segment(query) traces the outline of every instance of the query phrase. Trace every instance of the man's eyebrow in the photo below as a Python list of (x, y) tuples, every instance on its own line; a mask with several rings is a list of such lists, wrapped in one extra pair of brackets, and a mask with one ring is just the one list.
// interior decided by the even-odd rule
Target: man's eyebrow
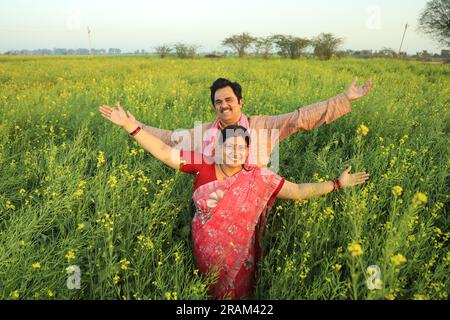
[[(225, 100), (231, 100), (234, 98), (231, 96), (227, 97), (226, 96)], [(219, 102), (223, 100), (221, 99), (215, 99), (215, 102)]]

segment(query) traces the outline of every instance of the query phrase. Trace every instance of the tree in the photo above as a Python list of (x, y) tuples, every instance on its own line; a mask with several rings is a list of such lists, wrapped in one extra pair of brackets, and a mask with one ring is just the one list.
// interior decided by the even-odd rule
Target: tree
[(200, 46), (193, 45), (189, 45), (182, 43), (178, 43), (174, 45), (175, 51), (178, 57), (184, 59), (189, 58), (193, 58), (197, 55), (197, 51), (199, 47)]
[(223, 40), (222, 45), (234, 49), (238, 53), (239, 57), (242, 57), (246, 55), (246, 51), (256, 40), (256, 38), (255, 38), (248, 33), (243, 32), (245, 33), (234, 35)]
[(379, 51), (378, 55), (382, 57), (391, 58), (395, 58), (397, 57), (397, 53), (394, 49), (385, 47), (383, 49)]
[(430, 35), (434, 40), (441, 44), (445, 46), (450, 46), (450, 0), (432, 0), (427, 3), (425, 8), (422, 12), (419, 17), (419, 29), (426, 34)]
[(171, 53), (172, 49), (169, 45), (162, 45), (155, 48), (156, 55), (157, 54), (162, 58), (166, 57), (167, 56)]
[(423, 50), (425, 51), (419, 52), (416, 54), (418, 62), (419, 61), (427, 62), (432, 61), (432, 57), (430, 53), (429, 54), (427, 50)]
[(314, 51), (314, 55), (323, 60), (330, 60), (333, 55), (341, 44), (343, 43), (343, 39), (337, 37), (330, 33), (322, 33), (313, 40)]
[(109, 48), (108, 53), (110, 55), (112, 55), (121, 54), (121, 50), (118, 48)]
[(272, 50), (274, 44), (273, 39), (273, 37), (261, 37), (256, 39), (255, 43), (256, 53), (257, 55), (261, 55), (265, 58), (263, 59), (268, 59)]
[(273, 41), (279, 49), (279, 54), (284, 57), (289, 57), (293, 60), (301, 56), (302, 50), (309, 46), (312, 42), (308, 39), (302, 38), (289, 35), (276, 35), (272, 37)]

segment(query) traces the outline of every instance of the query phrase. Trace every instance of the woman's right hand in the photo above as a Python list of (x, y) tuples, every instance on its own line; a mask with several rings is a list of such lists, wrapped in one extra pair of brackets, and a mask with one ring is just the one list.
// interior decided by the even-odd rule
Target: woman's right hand
[(351, 166), (350, 166), (340, 175), (339, 180), (339, 182), (342, 188), (348, 188), (356, 185), (365, 183), (368, 179), (370, 175), (365, 172), (361, 172), (353, 174), (350, 174)]
[[(111, 107), (107, 105), (103, 105), (99, 107), (99, 111), (103, 117), (115, 124), (121, 127), (122, 127), (127, 123), (125, 122), (131, 119), (134, 123), (136, 121), (135, 117), (128, 111), (127, 110), (126, 114), (123, 112), (121, 112), (121, 108), (120, 101), (117, 101), (117, 109)], [(128, 118), (125, 116), (128, 115)]]

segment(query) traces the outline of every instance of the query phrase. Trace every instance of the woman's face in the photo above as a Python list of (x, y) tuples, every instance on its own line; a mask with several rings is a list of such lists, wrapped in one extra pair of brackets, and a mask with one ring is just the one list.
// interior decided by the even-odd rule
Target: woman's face
[(244, 164), (247, 158), (248, 154), (248, 147), (244, 138), (239, 136), (237, 137), (231, 137), (226, 140), (223, 145), (223, 156), (224, 162), (227, 166), (232, 167), (236, 167), (240, 166)]

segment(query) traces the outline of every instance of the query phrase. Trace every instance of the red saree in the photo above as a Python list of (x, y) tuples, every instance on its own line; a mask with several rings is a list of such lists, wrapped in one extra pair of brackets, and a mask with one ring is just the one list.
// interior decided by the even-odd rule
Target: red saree
[(216, 180), (202, 185), (195, 190), (193, 197), (196, 211), (192, 224), (192, 235), (195, 263), (200, 272), (207, 274), (214, 274), (219, 277), (210, 288), (209, 292), (214, 299), (222, 299), (226, 298), (237, 299), (249, 297), (253, 291), (255, 270), (260, 256), (259, 237), (258, 232), (263, 231), (267, 214), (275, 199), (274, 195), (282, 186), (283, 179), (268, 169), (251, 166), (232, 177), (221, 181)]

